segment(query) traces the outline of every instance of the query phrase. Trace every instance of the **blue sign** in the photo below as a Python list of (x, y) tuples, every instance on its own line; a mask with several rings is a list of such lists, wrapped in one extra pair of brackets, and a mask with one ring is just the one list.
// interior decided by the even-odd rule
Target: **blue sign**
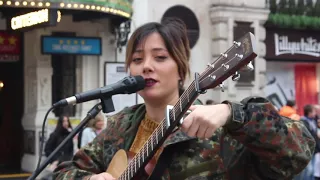
[(78, 37), (64, 37), (46, 36), (42, 36), (42, 53), (45, 54), (63, 54), (84, 55), (101, 55), (102, 47), (101, 42), (101, 38)]

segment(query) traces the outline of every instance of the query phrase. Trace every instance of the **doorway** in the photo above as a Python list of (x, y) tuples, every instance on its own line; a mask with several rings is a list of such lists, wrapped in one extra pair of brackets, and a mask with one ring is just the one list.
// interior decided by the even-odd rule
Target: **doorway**
[(0, 91), (0, 157), (0, 174), (9, 173), (15, 173), (20, 171), (21, 160), (23, 155), (23, 130), (21, 120), (22, 120), (24, 104), (23, 95), (24, 91), (23, 80), (23, 63), (21, 59), (16, 62), (0, 62), (0, 81), (2, 87)]

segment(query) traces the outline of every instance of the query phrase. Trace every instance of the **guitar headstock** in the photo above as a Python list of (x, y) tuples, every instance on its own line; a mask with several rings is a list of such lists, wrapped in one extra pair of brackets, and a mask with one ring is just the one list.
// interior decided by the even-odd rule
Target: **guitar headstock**
[(251, 62), (257, 55), (256, 51), (255, 38), (253, 34), (249, 32), (242, 37), (236, 41), (234, 43), (226, 52), (221, 54), (219, 58), (210, 64), (208, 66), (204, 72), (200, 75), (199, 80), (199, 89), (203, 91), (213, 88), (221, 84), (224, 80), (233, 75), (232, 79), (235, 80), (239, 79), (240, 75), (237, 71), (244, 67), (246, 65), (249, 70), (253, 70), (253, 66)]

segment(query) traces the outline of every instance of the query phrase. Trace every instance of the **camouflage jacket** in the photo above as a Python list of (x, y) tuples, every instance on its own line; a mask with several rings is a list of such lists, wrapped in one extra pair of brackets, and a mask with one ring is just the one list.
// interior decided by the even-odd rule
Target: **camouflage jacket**
[[(174, 145), (187, 144), (187, 146), (174, 153), (171, 163), (161, 179), (198, 179), (235, 179), (239, 180), (244, 179), (290, 179), (304, 169), (310, 160), (315, 148), (315, 142), (312, 136), (301, 121), (296, 121), (280, 116), (271, 103), (262, 98), (259, 100), (253, 100), (243, 106), (243, 108), (235, 108), (232, 105), (232, 112), (233, 116), (244, 115), (245, 123), (241, 126), (237, 128), (232, 128), (224, 127), (217, 130), (210, 140), (202, 140), (188, 137), (178, 129), (167, 138), (164, 144), (164, 148)], [(128, 150), (132, 144), (140, 122), (144, 118), (145, 112), (145, 106), (142, 104), (125, 109), (108, 119), (108, 123), (107, 127), (94, 141), (78, 151), (71, 162), (65, 162), (59, 165), (55, 172), (55, 179), (61, 179), (65, 180), (76, 179), (88, 179), (90, 175), (105, 172), (113, 156), (117, 150), (122, 149)]]

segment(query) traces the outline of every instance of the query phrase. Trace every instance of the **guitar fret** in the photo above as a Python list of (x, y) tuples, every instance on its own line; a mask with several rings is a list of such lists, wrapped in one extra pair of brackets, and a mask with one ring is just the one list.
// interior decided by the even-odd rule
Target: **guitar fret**
[(138, 153), (138, 157), (139, 169), (141, 165), (140, 162), (141, 164), (140, 159), (141, 158), (140, 153)]
[(161, 128), (162, 136), (160, 137), (163, 137), (163, 133), (164, 129), (163, 131), (164, 127), (162, 125)]
[(144, 157), (145, 147), (144, 145), (143, 148), (144, 151), (142, 151), (143, 159), (144, 161), (145, 157), (144, 159), (145, 155)]
[(128, 177), (130, 180), (133, 174), (132, 173), (132, 163), (130, 163), (129, 170), (130, 174), (129, 172), (129, 177)]
[(124, 180), (129, 179), (129, 172), (128, 170), (127, 172), (127, 176), (125, 177), (128, 177), (128, 178), (124, 178), (126, 179)]
[(134, 159), (134, 169), (135, 167), (134, 173), (138, 172), (137, 171), (137, 161), (135, 157)]
[(175, 121), (176, 120), (175, 113), (175, 108), (171, 109), (173, 110), (172, 115), (173, 113), (173, 120)]
[(158, 131), (156, 134), (156, 144), (158, 144)]
[(182, 112), (182, 108), (181, 99), (179, 99), (180, 111), (181, 112)]
[(150, 136), (152, 136), (151, 139), (151, 152), (153, 149), (153, 135)]
[(147, 141), (146, 146), (147, 144), (146, 149), (146, 153), (147, 151), (146, 157), (149, 153), (148, 154), (149, 145), (149, 141)]

